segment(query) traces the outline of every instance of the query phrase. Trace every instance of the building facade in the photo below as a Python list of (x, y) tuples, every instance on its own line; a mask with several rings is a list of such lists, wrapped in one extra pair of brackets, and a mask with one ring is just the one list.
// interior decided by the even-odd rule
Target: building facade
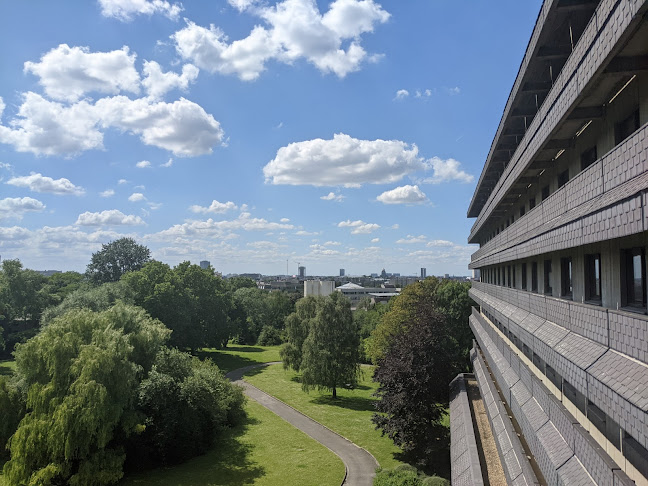
[[(479, 271), (480, 280), (473, 283), (470, 295), (476, 304), (469, 322), (476, 339), (471, 355), (476, 380), (508, 484), (565, 484), (648, 485), (648, 318), (647, 314), (648, 176), (648, 2), (644, 0), (545, 0), (542, 6), (467, 214), (475, 219), (468, 242), (479, 244), (469, 267)], [(480, 484), (476, 471), (488, 475), (483, 458), (477, 457), (470, 424), (461, 384), (454, 383), (451, 392), (452, 468), (453, 484)]]

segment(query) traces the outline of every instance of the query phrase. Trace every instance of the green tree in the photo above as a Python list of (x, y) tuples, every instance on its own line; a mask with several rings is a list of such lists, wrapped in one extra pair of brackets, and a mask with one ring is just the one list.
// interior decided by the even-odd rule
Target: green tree
[(115, 483), (121, 476), (125, 454), (122, 445), (127, 437), (141, 429), (142, 415), (134, 410), (137, 386), (149, 371), (161, 346), (170, 333), (160, 322), (152, 319), (141, 309), (119, 304), (99, 314), (88, 310), (73, 310), (53, 320), (34, 338), (16, 348), (17, 377), (26, 387), (26, 406), (29, 411), (22, 419), (15, 433), (9, 441), (11, 459), (4, 465), (4, 473), (9, 484), (58, 485), (99, 485)]
[(285, 369), (291, 368), (299, 373), (301, 365), (303, 344), (310, 332), (311, 322), (315, 317), (317, 313), (319, 298), (309, 296), (299, 300), (296, 304), (294, 312), (285, 318), (286, 341), (280, 350), (280, 355)]
[(56, 273), (47, 278), (44, 285), (43, 292), (47, 300), (47, 306), (54, 306), (60, 304), (66, 296), (78, 289), (82, 286), (84, 279), (84, 275), (80, 273), (72, 271)]
[(261, 331), (266, 322), (268, 322), (270, 313), (267, 298), (268, 293), (255, 287), (244, 287), (236, 290), (233, 294), (234, 304), (236, 307), (235, 323), (237, 330), (239, 344), (256, 344)]
[(124, 237), (103, 245), (101, 250), (92, 254), (91, 261), (87, 266), (86, 274), (90, 280), (96, 284), (101, 284), (107, 282), (116, 282), (126, 273), (132, 271), (139, 270), (144, 264), (150, 260), (150, 251), (147, 247), (137, 244), (135, 240), (131, 238)]
[(0, 275), (0, 296), (3, 300), (2, 306), (3, 314), (8, 321), (19, 319), (24, 321), (29, 320), (38, 321), (47, 301), (41, 291), (46, 281), (46, 277), (32, 270), (24, 269), (21, 262), (17, 260), (3, 260), (2, 265), (2, 271)]
[(336, 389), (343, 385), (356, 386), (360, 372), (359, 334), (352, 318), (350, 303), (341, 293), (335, 292), (324, 299), (320, 300), (316, 316), (312, 319), (308, 336), (305, 340), (302, 349), (302, 360), (300, 366), (302, 374), (302, 386), (305, 391), (315, 388), (328, 390), (332, 391), (333, 398), (337, 397)]

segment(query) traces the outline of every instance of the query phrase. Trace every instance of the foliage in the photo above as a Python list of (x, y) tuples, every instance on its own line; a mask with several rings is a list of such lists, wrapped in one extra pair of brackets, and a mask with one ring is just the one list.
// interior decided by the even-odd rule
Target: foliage
[(43, 291), (47, 297), (47, 306), (59, 305), (68, 295), (77, 290), (83, 285), (85, 276), (80, 273), (72, 271), (68, 271), (66, 272), (54, 273), (46, 279)]
[(281, 332), (277, 329), (268, 325), (262, 327), (262, 329), (258, 339), (257, 344), (261, 346), (272, 346), (281, 344), (283, 340), (282, 339)]
[(435, 475), (433, 476), (427, 477), (422, 480), (421, 485), (422, 486), (450, 486), (450, 482), (446, 479)]
[(426, 467), (446, 444), (447, 430), (443, 422), (448, 395), (448, 384), (461, 366), (461, 353), (446, 318), (436, 311), (435, 302), (431, 299), (419, 301), (409, 314), (410, 321), (404, 331), (391, 337), (389, 348), (375, 369), (374, 380), (379, 382), (377, 412), (371, 420), (400, 447), (404, 450), (407, 456)]
[(33, 270), (23, 269), (22, 264), (19, 260), (3, 260), (2, 265), (2, 271), (0, 275), (0, 312), (6, 321), (20, 319), (24, 321), (29, 320), (38, 320), (47, 302), (46, 296), (41, 292), (47, 278)]
[(292, 295), (284, 292), (268, 292), (257, 288), (255, 283), (254, 287), (248, 286), (240, 287), (233, 292), (233, 307), (230, 315), (236, 335), (235, 341), (239, 344), (257, 344), (261, 332), (264, 326), (269, 326), (281, 331), (284, 327), (284, 320), (295, 308), (295, 300)]
[(332, 390), (333, 399), (337, 397), (337, 388), (343, 385), (352, 387), (356, 385), (360, 371), (359, 335), (356, 327), (353, 322), (349, 301), (340, 292), (335, 292), (329, 296), (318, 301), (317, 315), (312, 319), (308, 335), (302, 346), (302, 357), (300, 368), (302, 375), (302, 387), (306, 392), (314, 388)]
[(26, 406), (31, 412), (24, 416), (9, 443), (12, 458), (4, 465), (4, 473), (11, 484), (38, 484), (43, 486), (65, 483), (73, 485), (99, 485), (113, 483), (121, 477), (124, 452), (122, 445), (126, 437), (137, 432), (141, 416), (133, 408), (138, 383), (150, 369), (160, 347), (168, 337), (169, 331), (138, 308), (119, 304), (99, 314), (88, 310), (73, 310), (53, 320), (34, 338), (16, 348), (17, 378), (23, 382), (27, 391)]
[(236, 425), (243, 417), (243, 406), (244, 400), (242, 389), (231, 384), (210, 360), (203, 361), (174, 349), (164, 349), (159, 352), (152, 369), (147, 378), (141, 382), (138, 392), (138, 407), (146, 416), (145, 431), (133, 441), (129, 449), (129, 460), (139, 464), (143, 460), (171, 464), (181, 462), (189, 458), (204, 453), (212, 445), (217, 432), (227, 426)]
[(471, 332), (468, 324), (471, 302), (468, 296), (469, 283), (438, 279), (434, 276), (405, 287), (399, 296), (393, 299), (390, 303), (388, 311), (384, 314), (379, 324), (371, 334), (366, 347), (368, 355), (375, 365), (385, 355), (392, 337), (405, 331), (414, 320), (418, 308), (423, 305), (430, 306), (446, 318), (453, 335), (461, 347), (463, 356), (467, 358), (471, 342)]
[(144, 264), (150, 260), (150, 251), (147, 247), (137, 244), (135, 240), (131, 238), (124, 237), (102, 245), (102, 249), (92, 254), (91, 261), (87, 266), (86, 274), (90, 280), (96, 284), (100, 284), (108, 282), (116, 282), (126, 273), (132, 271), (139, 270)]
[(366, 353), (366, 349), (372, 332), (377, 328), (381, 321), (382, 317), (389, 309), (389, 304), (371, 304), (371, 300), (362, 305), (358, 305), (353, 313), (353, 318), (359, 332), (361, 342), (362, 362), (368, 363), (370, 360)]
[(0, 458), (4, 458), (6, 451), (5, 446), (8, 440), (16, 430), (19, 423), (25, 413), (25, 404), (26, 398), (23, 390), (15, 377), (10, 377), (0, 376)]
[(380, 468), (377, 472), (373, 482), (373, 486), (421, 486), (422, 483), (415, 468), (406, 468), (384, 469)]
[(252, 279), (248, 277), (242, 277), (237, 276), (226, 279), (228, 290), (233, 292), (241, 288), (257, 288), (256, 282)]
[(309, 296), (297, 301), (295, 308), (295, 312), (286, 317), (285, 323), (286, 329), (286, 338), (287, 342), (281, 347), (280, 354), (285, 369), (291, 368), (296, 371), (300, 370), (302, 358), (302, 350), (303, 344), (309, 334), (311, 326), (311, 320), (315, 318), (317, 311), (318, 301), (317, 297)]

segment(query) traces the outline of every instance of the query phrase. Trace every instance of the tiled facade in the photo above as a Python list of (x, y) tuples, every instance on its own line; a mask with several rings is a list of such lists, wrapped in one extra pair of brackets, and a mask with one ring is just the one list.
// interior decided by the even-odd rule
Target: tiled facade
[[(476, 304), (469, 322), (476, 341), (470, 357), (508, 484), (587, 485), (648, 485), (648, 145), (648, 0), (548, 0), (544, 1), (467, 214), (475, 219), (468, 241), (480, 245), (471, 258), (470, 268), (480, 270), (480, 281), (474, 281), (469, 294)], [(465, 419), (456, 426), (458, 404), (451, 406), (452, 444), (458, 429), (466, 436)], [(459, 456), (453, 455), (453, 484), (465, 484), (458, 480)]]

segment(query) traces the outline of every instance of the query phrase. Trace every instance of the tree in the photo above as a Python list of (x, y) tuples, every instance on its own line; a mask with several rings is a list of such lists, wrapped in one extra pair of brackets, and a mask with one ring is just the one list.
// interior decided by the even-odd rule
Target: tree
[(21, 262), (17, 260), (4, 260), (2, 263), (2, 272), (0, 275), (0, 295), (4, 300), (2, 313), (8, 321), (17, 319), (38, 321), (47, 301), (41, 291), (46, 281), (46, 277), (32, 270), (24, 269)]
[(84, 280), (84, 275), (73, 271), (69, 271), (65, 272), (55, 273), (47, 278), (43, 291), (44, 294), (47, 300), (47, 305), (51, 306), (60, 304), (66, 296), (80, 288)]
[(343, 385), (356, 386), (360, 372), (359, 333), (353, 321), (349, 301), (340, 292), (335, 292), (324, 299), (320, 300), (315, 318), (311, 320), (310, 330), (302, 348), (302, 360), (300, 366), (302, 374), (302, 386), (305, 391), (315, 388), (328, 390), (332, 391), (333, 398), (337, 398), (336, 388)]
[(300, 371), (302, 356), (302, 350), (304, 342), (309, 334), (311, 326), (311, 320), (314, 319), (317, 313), (318, 303), (320, 299), (312, 296), (308, 296), (299, 300), (296, 304), (295, 312), (291, 314), (285, 319), (286, 339), (287, 341), (280, 350), (280, 355), (285, 369), (291, 368), (298, 372)]
[(45, 486), (58, 484), (83, 485), (103, 485), (120, 480), (125, 456), (123, 446), (126, 437), (137, 432), (143, 417), (134, 410), (137, 386), (151, 368), (159, 350), (170, 332), (158, 321), (152, 319), (141, 309), (119, 304), (99, 314), (88, 310), (73, 310), (49, 323), (37, 336), (15, 349), (17, 375), (27, 389), (26, 407), (30, 412), (24, 416), (9, 443), (11, 458), (4, 466), (4, 473), (9, 484), (37, 484)]
[(150, 260), (150, 251), (147, 247), (137, 244), (135, 240), (131, 238), (124, 237), (103, 245), (101, 250), (92, 254), (91, 261), (87, 266), (86, 274), (90, 280), (96, 284), (118, 281), (125, 273), (132, 271), (139, 270), (144, 264)]

